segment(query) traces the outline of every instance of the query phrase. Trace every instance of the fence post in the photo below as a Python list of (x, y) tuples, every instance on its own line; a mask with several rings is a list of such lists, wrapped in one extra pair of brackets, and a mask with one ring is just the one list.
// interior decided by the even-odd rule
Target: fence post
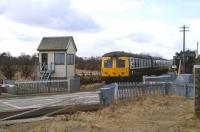
[(200, 119), (200, 65), (194, 65), (194, 81), (195, 95), (195, 113), (198, 119), (199, 117)]
[(169, 95), (169, 85), (170, 85), (168, 81), (166, 84), (165, 82), (165, 95)]
[(114, 96), (115, 103), (117, 103), (118, 95), (118, 85), (119, 84), (115, 83)]
[(186, 99), (188, 96), (188, 89), (187, 84), (184, 84), (185, 94)]
[(70, 78), (66, 79), (68, 80), (68, 93), (70, 93)]

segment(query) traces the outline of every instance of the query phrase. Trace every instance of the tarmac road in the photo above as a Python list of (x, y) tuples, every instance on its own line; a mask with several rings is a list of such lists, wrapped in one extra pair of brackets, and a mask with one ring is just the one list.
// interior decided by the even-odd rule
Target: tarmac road
[(66, 105), (81, 104), (99, 104), (99, 97), (98, 92), (81, 92), (77, 93), (67, 94), (54, 95), (36, 96), (26, 97), (20, 98), (18, 97), (6, 99), (7, 98), (1, 98), (0, 101), (0, 112), (6, 112), (23, 110), (37, 108), (43, 107), (60, 106)]

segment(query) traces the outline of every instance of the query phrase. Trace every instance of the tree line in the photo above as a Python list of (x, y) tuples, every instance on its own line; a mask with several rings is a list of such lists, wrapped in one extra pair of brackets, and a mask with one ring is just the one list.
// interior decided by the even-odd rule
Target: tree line
[[(39, 59), (37, 54), (29, 55), (23, 53), (19, 56), (17, 57), (13, 56), (8, 52), (2, 52), (4, 53), (0, 53), (0, 72), (8, 79), (14, 79), (15, 74), (18, 72), (20, 73), (24, 80), (31, 76), (36, 69), (39, 63)], [(76, 56), (76, 67), (77, 69), (86, 70), (100, 70), (100, 58), (98, 57), (91, 57), (87, 58), (81, 57)]]
[[(4, 53), (0, 53), (0, 73), (1, 73), (8, 79), (14, 79), (14, 77), (17, 72), (20, 72), (22, 77), (25, 79), (31, 76), (36, 69), (39, 63), (38, 55), (36, 54), (31, 55), (23, 54), (23, 53), (19, 56), (17, 57), (13, 56), (8, 52), (2, 52)], [(76, 56), (75, 63), (76, 69), (85, 70), (89, 70), (100, 71), (101, 65), (101, 61), (100, 57), (91, 57), (85, 58), (87, 57), (82, 57)], [(186, 64), (186, 73), (192, 73), (192, 69), (194, 64), (200, 64), (200, 56), (197, 57), (199, 58), (195, 58), (195, 52), (189, 50), (185, 52)], [(175, 55), (175, 63), (177, 66), (178, 67), (180, 59), (182, 58), (183, 54), (182, 50), (181, 52), (177, 52)]]
[(96, 71), (100, 70), (101, 66), (101, 64), (100, 57), (93, 57), (85, 58), (76, 56), (76, 60), (75, 58), (76, 62), (76, 67), (77, 69), (86, 70), (98, 70)]
[(34, 69), (34, 65), (38, 62), (38, 58), (36, 54), (32, 55), (33, 56), (27, 55), (22, 53), (20, 56), (16, 57), (12, 56), (9, 52), (2, 52), (4, 53), (0, 53), (0, 69), (2, 74), (8, 79), (13, 79), (13, 78), (17, 72), (20, 72), (21, 74), (24, 78), (28, 78), (33, 73)]
[[(184, 56), (185, 60), (185, 73), (192, 74), (193, 72), (193, 66), (196, 64), (200, 64), (200, 56), (196, 57), (196, 53), (195, 51), (187, 50), (187, 52), (186, 50), (184, 54), (185, 58)], [(180, 59), (182, 64), (183, 62), (183, 51), (179, 51), (181, 52), (176, 52), (174, 58), (174, 62), (177, 67), (178, 70), (179, 67)]]

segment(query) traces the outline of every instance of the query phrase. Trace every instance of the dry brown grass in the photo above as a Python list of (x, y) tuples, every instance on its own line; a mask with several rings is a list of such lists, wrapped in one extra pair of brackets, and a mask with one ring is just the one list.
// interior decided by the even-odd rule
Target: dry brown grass
[(16, 131), (37, 131), (35, 132), (42, 131), (54, 132), (83, 131), (105, 131), (105, 132), (109, 131), (114, 132), (118, 131), (133, 132), (131, 131), (138, 132), (200, 132), (200, 121), (195, 117), (194, 112), (193, 100), (186, 100), (185, 98), (172, 96), (153, 96), (149, 97), (142, 97), (138, 98), (133, 101), (123, 102), (122, 104), (118, 105), (115, 104), (109, 107), (99, 111), (95, 112), (80, 112), (73, 116), (58, 116), (53, 119), (44, 121), (29, 123), (17, 124), (0, 128), (9, 132)]
[(81, 91), (96, 91), (104, 85), (104, 83), (92, 83), (94, 84), (89, 84), (81, 85), (80, 90)]
[(93, 70), (86, 70), (76, 69), (76, 74), (81, 75), (85, 74), (86, 75), (100, 75), (100, 71), (95, 70), (91, 71)]

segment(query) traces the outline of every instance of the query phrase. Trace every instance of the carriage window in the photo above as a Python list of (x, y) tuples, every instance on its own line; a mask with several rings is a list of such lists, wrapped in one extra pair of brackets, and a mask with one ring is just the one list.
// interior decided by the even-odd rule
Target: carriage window
[(116, 66), (116, 67), (120, 68), (121, 67), (125, 67), (125, 60), (119, 59), (117, 59)]
[(146, 60), (143, 59), (143, 67), (146, 67)]
[(134, 59), (134, 63), (136, 69), (137, 66), (137, 59)]
[(142, 66), (142, 61), (143, 60), (139, 59), (139, 68), (143, 67)]
[(105, 60), (104, 63), (104, 67), (107, 68), (111, 68), (112, 66), (112, 60), (110, 58), (109, 60)]
[(149, 60), (148, 66), (151, 67), (152, 67), (151, 60)]

